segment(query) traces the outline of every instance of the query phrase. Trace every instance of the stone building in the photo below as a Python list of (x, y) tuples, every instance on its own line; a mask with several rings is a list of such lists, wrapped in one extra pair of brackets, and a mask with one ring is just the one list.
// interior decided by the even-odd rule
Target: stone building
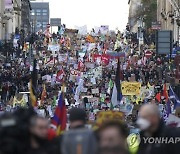
[(136, 32), (138, 31), (139, 23), (139, 16), (138, 18), (137, 13), (141, 6), (141, 0), (129, 0), (128, 4), (129, 2), (129, 24), (131, 32)]
[(180, 37), (180, 0), (157, 0), (157, 8), (158, 6), (157, 13), (157, 19), (161, 24), (161, 30), (171, 30), (173, 31), (174, 41), (179, 41)]

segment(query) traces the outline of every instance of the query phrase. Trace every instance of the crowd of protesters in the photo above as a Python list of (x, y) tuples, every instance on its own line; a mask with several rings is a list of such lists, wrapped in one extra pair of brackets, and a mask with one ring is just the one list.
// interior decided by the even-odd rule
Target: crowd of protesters
[[(36, 40), (24, 42), (20, 45), (18, 41), (18, 52), (7, 54), (9, 57), (0, 59), (0, 112), (5, 113), (0, 120), (0, 136), (4, 139), (0, 141), (0, 154), (20, 153), (37, 154), (55, 153), (70, 154), (74, 153), (81, 154), (89, 153), (114, 154), (120, 154), (137, 153), (141, 154), (172, 153), (177, 154), (179, 150), (178, 144), (172, 144), (156, 146), (156, 144), (150, 144), (142, 142), (138, 145), (138, 149), (131, 149), (128, 145), (126, 140), (129, 134), (129, 127), (137, 128), (141, 130), (140, 137), (142, 141), (146, 137), (179, 137), (179, 132), (174, 128), (169, 129), (164, 123), (170, 114), (174, 114), (178, 118), (180, 118), (179, 103), (180, 93), (180, 88), (179, 84), (180, 78), (180, 67), (178, 51), (173, 59), (170, 55), (157, 55), (154, 42), (141, 46), (126, 33), (109, 31), (105, 33), (100, 30), (97, 32), (93, 29), (90, 34), (79, 34), (77, 30), (63, 29), (60, 33), (51, 35), (48, 28), (45, 33), (39, 32), (35, 35)], [(116, 76), (118, 61), (120, 61), (120, 79), (121, 83), (125, 81), (130, 82), (139, 82), (144, 89), (139, 96), (123, 96), (119, 105), (114, 103), (112, 99), (113, 88)], [(54, 116), (54, 111), (58, 103), (59, 95), (63, 88), (64, 94), (65, 104), (68, 111), (68, 118), (69, 130), (62, 135), (56, 137), (55, 128), (49, 122)], [(95, 131), (85, 129), (87, 122), (96, 123), (98, 112), (113, 110), (125, 112), (125, 118), (124, 122), (114, 121), (108, 121), (103, 124)], [(19, 107), (30, 107), (32, 102), (29, 97), (30, 80), (33, 69), (32, 62), (34, 58), (38, 62), (36, 67), (38, 74), (38, 83), (36, 89), (37, 104), (35, 110), (45, 111), (39, 115), (30, 109), (22, 109)], [(132, 110), (127, 112), (123, 107), (127, 104), (132, 104)], [(173, 92), (174, 98), (170, 100), (170, 96), (164, 94), (169, 91)], [(11, 122), (4, 125), (4, 122), (9, 120)], [(176, 43), (174, 50), (179, 49)], [(167, 99), (171, 101), (167, 106)], [(160, 103), (163, 107), (159, 108)]]

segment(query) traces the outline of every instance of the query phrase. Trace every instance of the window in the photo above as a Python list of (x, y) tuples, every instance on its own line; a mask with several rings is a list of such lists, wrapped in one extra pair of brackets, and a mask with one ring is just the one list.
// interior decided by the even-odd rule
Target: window
[(41, 10), (39, 9), (36, 10), (36, 15), (41, 15)]
[(33, 10), (35, 9), (31, 10), (31, 15), (34, 16), (35, 14), (35, 10)]
[(43, 16), (47, 16), (48, 9), (47, 11), (47, 9), (43, 9), (42, 11), (43, 13), (42, 14)]
[(47, 13), (45, 12), (42, 13), (43, 16), (47, 16)]
[(43, 9), (42, 11), (46, 13), (48, 12), (47, 9)]
[(37, 22), (36, 26), (39, 28), (40, 26), (41, 28), (41, 22)]

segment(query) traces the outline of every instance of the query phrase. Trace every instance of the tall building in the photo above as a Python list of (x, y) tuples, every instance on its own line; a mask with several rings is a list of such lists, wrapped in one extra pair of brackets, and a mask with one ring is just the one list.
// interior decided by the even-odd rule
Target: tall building
[(140, 9), (141, 5), (141, 0), (129, 0), (129, 24), (131, 32), (137, 32), (138, 30), (139, 23), (139, 19), (137, 15), (137, 13)]
[(22, 13), (21, 18), (21, 29), (23, 29), (25, 33), (32, 31), (31, 30), (31, 21), (30, 17), (31, 11), (31, 7), (30, 0), (22, 0), (21, 11), (21, 15)]
[(158, 2), (157, 16), (157, 20), (161, 23), (161, 29), (164, 30), (172, 30), (173, 32), (174, 37), (174, 41), (180, 41), (180, 0), (157, 0)]
[(13, 0), (15, 1), (9, 0), (0, 0), (0, 40), (6, 40), (6, 41), (10, 40), (12, 34), (15, 33), (16, 28), (20, 29), (21, 27), (21, 0)]
[(31, 2), (32, 11), (31, 12), (31, 17), (32, 29), (33, 27), (32, 31), (34, 32), (38, 32), (36, 31), (43, 30), (43, 32), (46, 28), (47, 24), (49, 24), (49, 3), (47, 2)]

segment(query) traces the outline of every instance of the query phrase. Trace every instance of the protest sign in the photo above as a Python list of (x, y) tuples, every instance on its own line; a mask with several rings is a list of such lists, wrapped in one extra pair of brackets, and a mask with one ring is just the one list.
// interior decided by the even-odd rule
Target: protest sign
[(170, 114), (167, 121), (166, 120), (166, 125), (172, 125), (176, 127), (180, 127), (180, 118), (177, 117), (171, 114)]
[(95, 67), (94, 63), (89, 62), (85, 62), (85, 63), (86, 68), (90, 68), (93, 69)]
[(122, 82), (121, 87), (122, 91), (122, 95), (139, 95), (140, 94), (141, 84), (140, 82)]
[(93, 98), (93, 95), (85, 95), (80, 97), (83, 99), (86, 97), (87, 97), (89, 101), (89, 98)]
[(37, 109), (36, 112), (39, 116), (45, 117), (45, 110), (43, 109)]
[(55, 52), (55, 51), (59, 51), (60, 47), (57, 43), (56, 45), (48, 45), (48, 50)]
[(92, 94), (98, 94), (99, 93), (99, 89), (97, 87), (96, 89), (92, 89)]
[(97, 117), (96, 125), (97, 124), (99, 126), (105, 122), (108, 121), (113, 120), (124, 121), (124, 113), (123, 112), (115, 111), (101, 111), (103, 112), (98, 112)]
[(88, 98), (88, 101), (92, 103), (98, 103), (99, 102), (99, 98), (97, 97), (91, 97), (93, 98)]

